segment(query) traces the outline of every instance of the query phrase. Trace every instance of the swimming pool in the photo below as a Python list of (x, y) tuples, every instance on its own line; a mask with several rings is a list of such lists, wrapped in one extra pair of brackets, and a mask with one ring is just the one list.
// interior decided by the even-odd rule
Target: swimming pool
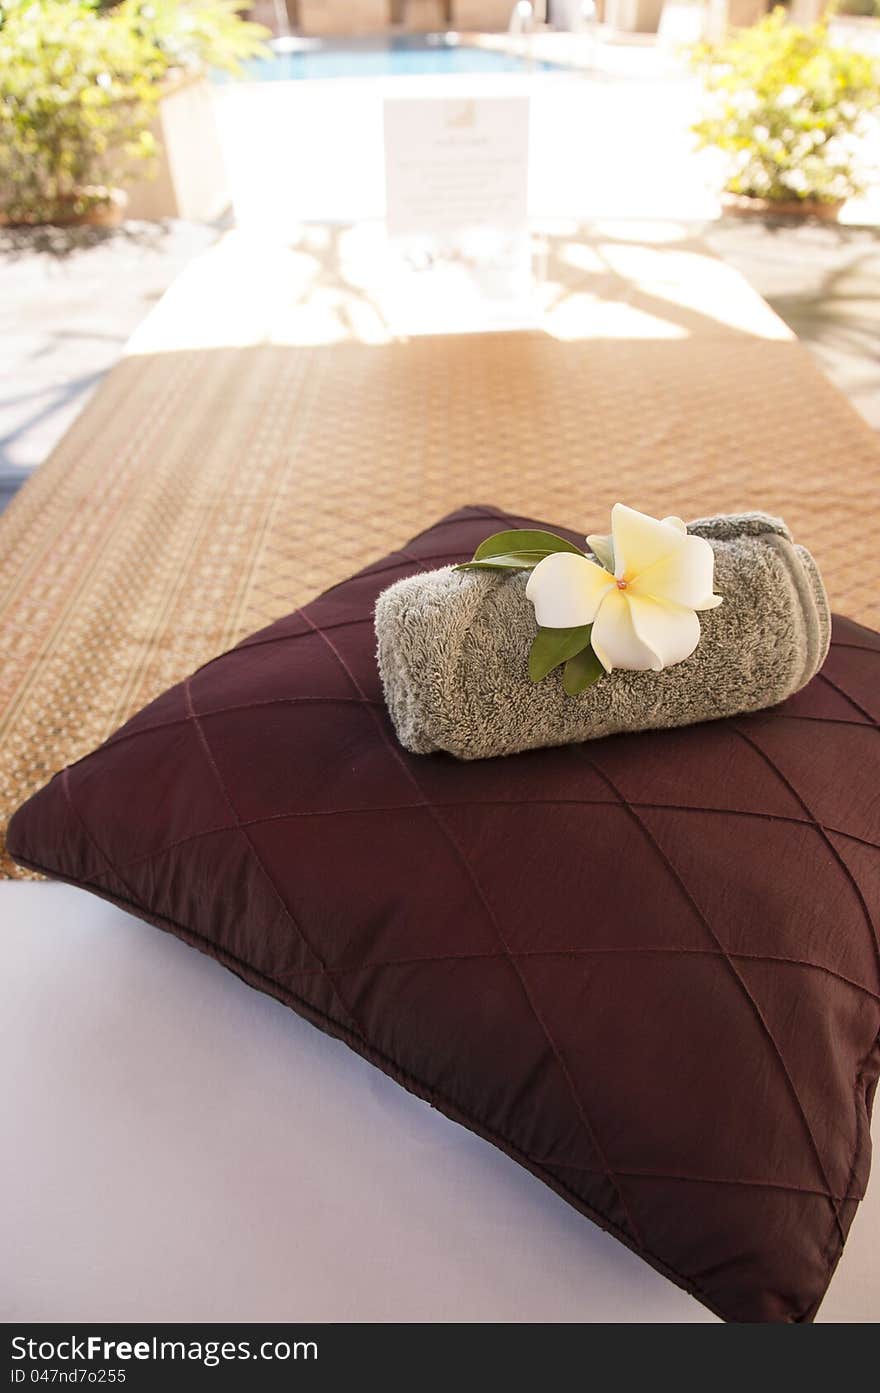
[(266, 82), (298, 80), (369, 78), (428, 75), (528, 73), (533, 72), (565, 72), (560, 65), (544, 61), (533, 61), (510, 54), (455, 41), (448, 34), (403, 36), (341, 44), (332, 41), (306, 40), (287, 52), (278, 46), (271, 57), (252, 61), (244, 65), (246, 78), (251, 81)]

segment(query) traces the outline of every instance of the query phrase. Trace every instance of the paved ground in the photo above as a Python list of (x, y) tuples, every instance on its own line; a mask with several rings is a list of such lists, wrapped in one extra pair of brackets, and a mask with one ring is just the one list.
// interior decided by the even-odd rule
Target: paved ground
[(727, 219), (710, 225), (703, 234), (713, 250), (738, 268), (816, 356), (823, 369), (876, 430), (880, 430), (880, 228), (828, 227), (816, 224), (794, 227)]
[[(217, 237), (217, 228), (181, 223), (161, 225), (132, 223), (115, 233), (0, 233), (0, 425), (0, 508), (48, 453), (120, 353), (127, 338), (183, 266)], [(733, 220), (708, 224), (703, 232), (714, 251), (738, 267), (816, 355), (823, 368), (876, 429), (880, 429), (880, 229), (778, 226)]]
[(48, 453), (120, 353), (128, 336), (187, 261), (217, 237), (215, 228), (178, 222), (160, 224), (131, 222), (115, 233), (95, 229), (20, 231), (0, 230), (0, 508)]

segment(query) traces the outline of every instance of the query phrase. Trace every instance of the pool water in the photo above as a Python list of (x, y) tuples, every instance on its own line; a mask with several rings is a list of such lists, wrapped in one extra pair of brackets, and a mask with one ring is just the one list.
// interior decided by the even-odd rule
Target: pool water
[(446, 35), (424, 35), (341, 45), (319, 42), (291, 51), (277, 51), (269, 58), (254, 60), (244, 65), (246, 79), (261, 82), (324, 79), (376, 78), (399, 76), (549, 72), (565, 71), (559, 65), (543, 61), (532, 61), (510, 54), (449, 41)]

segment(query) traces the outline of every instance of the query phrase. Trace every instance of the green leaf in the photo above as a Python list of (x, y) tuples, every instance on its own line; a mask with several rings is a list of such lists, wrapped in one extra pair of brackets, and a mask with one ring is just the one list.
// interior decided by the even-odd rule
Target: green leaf
[(598, 680), (604, 673), (604, 669), (591, 646), (587, 646), (567, 661), (563, 674), (563, 687), (568, 696), (577, 696)]
[(462, 563), (454, 567), (455, 570), (489, 570), (506, 569), (531, 570), (549, 553), (533, 551), (520, 551), (489, 556)]
[(530, 650), (528, 667), (530, 679), (535, 683), (540, 681), (561, 664), (571, 659), (589, 645), (592, 625), (586, 625), (572, 628), (539, 628)]
[(583, 551), (555, 534), (540, 530), (515, 529), (497, 533), (485, 539), (476, 549), (473, 560), (478, 561), (501, 555), (525, 553), (536, 553), (539, 558), (560, 551), (583, 555)]

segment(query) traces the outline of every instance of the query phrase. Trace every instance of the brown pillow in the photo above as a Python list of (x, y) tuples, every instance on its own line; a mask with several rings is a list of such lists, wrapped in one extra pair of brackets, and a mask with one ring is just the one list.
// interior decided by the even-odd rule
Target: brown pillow
[(14, 816), (8, 844), (19, 863), (89, 889), (191, 943), (351, 1046), (410, 1090), (505, 1151), (725, 1320), (811, 1321), (833, 1272), (869, 1172), (869, 1110), (878, 1072), (880, 867), (879, 636), (839, 619), (825, 670), (795, 698), (762, 715), (466, 764), (443, 755), (409, 756), (397, 744), (380, 696), (371, 608), (380, 589), (412, 571), (469, 556), (480, 539), (501, 527), (546, 525), (470, 507), (443, 520), (394, 554), (222, 655), (148, 706), (96, 751), (56, 777)]

